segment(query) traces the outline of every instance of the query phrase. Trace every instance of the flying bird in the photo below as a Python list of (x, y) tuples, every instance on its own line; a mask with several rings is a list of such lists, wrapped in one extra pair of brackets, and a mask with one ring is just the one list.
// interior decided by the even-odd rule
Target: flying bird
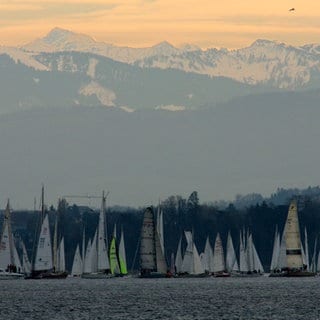
[(295, 8), (290, 8), (289, 10), (290, 12), (295, 11)]

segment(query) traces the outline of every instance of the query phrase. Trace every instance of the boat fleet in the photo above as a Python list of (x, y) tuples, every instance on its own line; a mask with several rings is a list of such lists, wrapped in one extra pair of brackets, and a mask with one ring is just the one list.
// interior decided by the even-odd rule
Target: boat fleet
[[(171, 254), (170, 259), (166, 259), (164, 240), (163, 213), (159, 204), (156, 215), (151, 206), (145, 209), (139, 242), (140, 261), (138, 278), (154, 278), (223, 277), (252, 277), (266, 275), (273, 277), (303, 277), (316, 275), (317, 269), (320, 265), (320, 261), (316, 261), (316, 243), (312, 260), (309, 265), (307, 233), (305, 229), (305, 249), (301, 242), (299, 226), (297, 200), (291, 200), (286, 221), (282, 236), (276, 227), (273, 250), (270, 268), (270, 273), (266, 274), (255, 246), (252, 233), (244, 230), (240, 232), (239, 249), (237, 254), (230, 231), (227, 236), (226, 253), (219, 232), (212, 247), (208, 236), (203, 250), (200, 254), (194, 241), (194, 232), (189, 230), (184, 231), (180, 238), (176, 253)], [(11, 228), (11, 217), (9, 200), (6, 206), (0, 242), (0, 279), (65, 279), (68, 275), (65, 263), (65, 245), (63, 237), (58, 238), (58, 214), (56, 218), (52, 242), (49, 224), (49, 218), (44, 209), (44, 188), (42, 188), (42, 207), (38, 235), (33, 259), (29, 259), (25, 246), (21, 241), (20, 246), (23, 255), (18, 254)], [(82, 243), (77, 245), (75, 250), (71, 272), (69, 276), (87, 279), (105, 279), (128, 276), (124, 235), (122, 228), (120, 239), (117, 239), (117, 228), (115, 224), (110, 244), (107, 240), (106, 219), (105, 213), (106, 197), (103, 191), (98, 224), (93, 238), (85, 242), (85, 229), (83, 232)], [(186, 243), (186, 249), (182, 250), (182, 243)]]

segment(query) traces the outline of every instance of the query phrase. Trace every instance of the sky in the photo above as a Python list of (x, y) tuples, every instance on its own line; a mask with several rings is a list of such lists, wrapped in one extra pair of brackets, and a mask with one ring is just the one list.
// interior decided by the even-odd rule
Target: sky
[[(300, 45), (308, 43), (320, 43), (320, 2), (313, 0), (271, 0), (267, 1), (245, 0), (203, 0), (199, 1), (193, 0), (175, 1), (161, 0), (16, 0), (0, 0), (0, 45), (9, 46), (22, 45), (47, 34), (52, 28), (57, 27), (91, 35), (98, 41), (133, 47), (144, 47), (166, 40), (177, 46), (187, 43), (195, 44), (203, 48), (214, 47), (237, 48), (249, 45), (255, 40), (260, 38), (279, 41), (294, 45)], [(288, 10), (295, 7), (294, 11)]]

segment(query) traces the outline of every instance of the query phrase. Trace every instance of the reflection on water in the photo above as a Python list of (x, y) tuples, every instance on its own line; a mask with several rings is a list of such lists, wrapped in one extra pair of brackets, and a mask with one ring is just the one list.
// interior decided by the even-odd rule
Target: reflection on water
[(79, 320), (104, 319), (231, 319), (306, 319), (311, 320), (320, 318), (320, 278), (307, 278), (295, 279), (258, 277), (257, 278), (155, 279), (122, 278), (102, 280), (73, 279), (59, 280), (30, 280), (0, 281), (0, 320), (19, 319), (75, 319)]

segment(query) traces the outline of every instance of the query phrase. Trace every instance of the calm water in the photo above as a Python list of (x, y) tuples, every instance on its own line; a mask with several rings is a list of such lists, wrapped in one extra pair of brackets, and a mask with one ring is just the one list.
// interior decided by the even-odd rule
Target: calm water
[(0, 320), (13, 319), (78, 319), (194, 319), (305, 319), (309, 320), (320, 319), (320, 278), (286, 279), (259, 277), (260, 278), (188, 279), (116, 279), (100, 280), (78, 279), (54, 280), (32, 280), (0, 281)]

